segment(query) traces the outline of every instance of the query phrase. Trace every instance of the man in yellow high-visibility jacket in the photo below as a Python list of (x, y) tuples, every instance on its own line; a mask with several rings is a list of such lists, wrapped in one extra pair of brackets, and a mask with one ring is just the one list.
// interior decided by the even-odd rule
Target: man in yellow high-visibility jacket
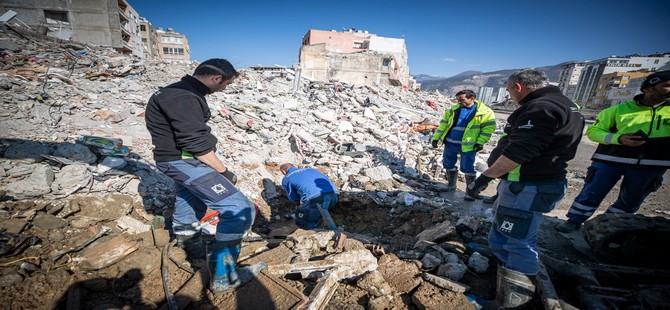
[(630, 101), (602, 110), (594, 123), (587, 128), (587, 138), (600, 144), (592, 157), (592, 164), (588, 169), (583, 188), (572, 204), (567, 214), (567, 221), (556, 227), (559, 231), (569, 233), (577, 230), (597, 209), (604, 198), (618, 181), (623, 177), (617, 200), (607, 209), (607, 213), (634, 213), (638, 211), (645, 198), (652, 192), (656, 191), (662, 184), (664, 174), (670, 166), (670, 153), (667, 148), (670, 143), (670, 70), (653, 73), (648, 76), (641, 85), (642, 94), (636, 96)]
[[(446, 178), (448, 182), (449, 190), (455, 190), (458, 172), (456, 165), (457, 155), (460, 155), (460, 171), (466, 175), (466, 186), (476, 178), (475, 168), (474, 170), (475, 153), (482, 150), (484, 144), (488, 142), (496, 128), (494, 112), (482, 102), (475, 99), (477, 95), (471, 90), (464, 90), (455, 94), (458, 104), (446, 110), (438, 128), (432, 138), (432, 146), (436, 149), (441, 141), (445, 144), (443, 155), (443, 166), (446, 171)], [(474, 199), (466, 195), (464, 200), (473, 201)]]

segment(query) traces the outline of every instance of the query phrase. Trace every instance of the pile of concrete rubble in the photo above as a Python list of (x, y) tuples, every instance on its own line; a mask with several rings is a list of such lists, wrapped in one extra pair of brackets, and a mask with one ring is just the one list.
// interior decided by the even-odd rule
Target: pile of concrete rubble
[[(157, 308), (177, 304), (180, 308), (213, 305), (224, 308), (269, 302), (277, 308), (408, 308), (472, 308), (463, 295), (470, 287), (458, 281), (491, 275), (488, 258), (475, 250), (489, 226), (485, 209), (477, 216), (451, 212), (453, 196), (440, 195), (446, 188), (441, 179), (441, 150), (433, 150), (428, 142), (443, 110), (453, 104), (439, 94), (416, 92), (391, 86), (359, 87), (337, 82), (319, 82), (296, 78), (292, 71), (282, 76), (243, 70), (240, 78), (223, 92), (208, 96), (213, 117), (210, 124), (219, 141), (218, 156), (239, 176), (238, 186), (261, 209), (254, 231), (243, 247), (242, 264), (264, 261), (269, 265), (260, 278), (231, 295), (217, 296), (208, 293), (202, 283), (207, 276), (203, 263), (189, 261), (180, 249), (171, 247), (166, 228), (175, 197), (172, 181), (155, 170), (151, 153), (151, 141), (143, 120), (147, 100), (154, 91), (192, 72), (197, 64), (168, 64), (127, 57), (107, 48), (0, 34), (0, 128), (0, 300), (11, 308)], [(282, 177), (277, 165), (285, 162), (316, 167), (327, 173), (342, 191), (342, 204), (333, 216), (349, 236), (342, 248), (333, 247), (332, 231), (303, 231), (287, 225), (283, 215), (291, 212), (279, 186)], [(114, 147), (89, 143), (90, 139), (119, 142)], [(257, 295), (263, 288), (268, 292), (264, 302)], [(477, 168), (483, 170), (485, 158), (478, 158)]]

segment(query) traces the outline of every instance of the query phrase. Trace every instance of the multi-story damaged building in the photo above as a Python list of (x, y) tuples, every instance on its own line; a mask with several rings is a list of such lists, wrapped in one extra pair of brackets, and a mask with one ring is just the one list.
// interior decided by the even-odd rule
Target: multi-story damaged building
[(155, 60), (160, 58), (158, 47), (158, 36), (155, 29), (151, 23), (145, 18), (141, 17), (140, 20), (140, 30), (142, 45), (144, 49), (144, 58)]
[(407, 49), (404, 39), (383, 37), (353, 28), (343, 32), (318, 30), (310, 29), (304, 37), (300, 50), (299, 63), (303, 76), (322, 81), (329, 81), (334, 80), (357, 85), (387, 85), (406, 86), (414, 90), (418, 86), (411, 76), (407, 61)]
[(560, 88), (564, 95), (574, 100), (575, 93), (577, 86), (579, 82), (581, 73), (585, 65), (585, 62), (569, 62), (562, 65), (558, 83), (558, 87)]
[(0, 11), (5, 12), (10, 10), (16, 12), (15, 20), (11, 20), (21, 26), (25, 26), (44, 35), (64, 40), (69, 40), (103, 46), (110, 46), (123, 53), (135, 55), (139, 57), (143, 57), (143, 49), (140, 34), (140, 23), (139, 14), (130, 6), (126, 0), (97, 0), (75, 1), (14, 0), (2, 0), (0, 4)]
[(168, 62), (190, 62), (190, 50), (188, 41), (185, 35), (176, 32), (171, 28), (167, 28), (167, 31), (162, 30), (162, 28), (158, 28), (156, 32), (158, 39), (158, 50), (161, 60)]

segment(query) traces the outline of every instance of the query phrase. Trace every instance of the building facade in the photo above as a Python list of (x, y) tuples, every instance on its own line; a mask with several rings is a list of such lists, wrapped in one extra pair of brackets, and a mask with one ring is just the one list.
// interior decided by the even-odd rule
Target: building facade
[(575, 100), (575, 93), (580, 79), (581, 73), (585, 66), (585, 62), (569, 62), (561, 66), (561, 71), (559, 77), (558, 86), (561, 90), (565, 96), (569, 97), (570, 99)]
[(494, 87), (480, 87), (477, 92), (477, 97), (476, 99), (485, 103), (485, 104), (489, 104), (492, 102), (493, 88)]
[(603, 74), (594, 91), (594, 95), (590, 103), (590, 107), (598, 109), (604, 108), (632, 99), (639, 90), (640, 83), (635, 83), (631, 86), (637, 84), (637, 88), (632, 87), (628, 87), (631, 80), (642, 80), (653, 72), (648, 71), (644, 72), (616, 72), (605, 74)]
[(352, 29), (342, 32), (310, 29), (303, 38), (299, 54), (299, 63), (303, 76), (320, 81), (326, 81), (335, 80), (358, 85), (379, 85), (386, 84), (416, 88), (416, 81), (410, 76), (410, 72), (407, 62), (407, 51), (404, 39), (382, 37), (359, 30)]
[[(642, 72), (654, 72), (670, 63), (670, 53), (645, 56), (635, 55), (620, 57), (614, 56), (592, 61), (585, 62), (583, 68), (579, 74), (579, 81), (576, 86), (572, 99), (583, 107), (590, 107), (593, 105), (592, 101), (596, 95), (596, 90), (602, 76), (606, 74), (617, 72), (629, 72), (633, 71)], [(562, 69), (561, 76), (565, 75)]]
[(185, 35), (176, 32), (171, 28), (167, 28), (167, 31), (163, 31), (161, 27), (156, 30), (158, 46), (158, 52), (160, 56), (160, 59), (166, 62), (190, 62), (190, 50), (188, 41)]
[(494, 102), (498, 103), (502, 103), (506, 101), (506, 100), (509, 96), (508, 92), (506, 88), (507, 87), (499, 87), (497, 92), (495, 101)]
[(155, 29), (151, 23), (147, 19), (140, 17), (140, 30), (142, 45), (144, 49), (144, 56), (146, 59), (155, 60), (160, 59), (160, 56), (158, 48), (158, 37)]
[(10, 10), (17, 12), (15, 18), (32, 29), (44, 35), (60, 39), (111, 47), (122, 53), (143, 57), (143, 49), (140, 34), (140, 21), (139, 14), (124, 0), (90, 0), (68, 1), (18, 0), (2, 0), (0, 4), (0, 10), (4, 12)]

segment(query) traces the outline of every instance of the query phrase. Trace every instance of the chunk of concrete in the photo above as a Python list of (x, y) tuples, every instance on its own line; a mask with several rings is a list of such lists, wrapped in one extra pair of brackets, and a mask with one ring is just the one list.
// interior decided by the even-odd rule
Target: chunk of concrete
[(473, 304), (468, 301), (465, 295), (444, 290), (442, 290), (430, 283), (424, 282), (421, 285), (412, 296), (412, 301), (417, 308), (422, 310), (427, 309), (445, 309), (468, 310), (474, 310), (475, 308)]
[(421, 272), (420, 271), (416, 264), (398, 259), (394, 254), (385, 254), (379, 259), (379, 263), (378, 269), (392, 288), (398, 293), (401, 294), (408, 293), (418, 286), (422, 281), (420, 277)]
[(62, 157), (71, 160), (81, 162), (88, 164), (92, 164), (97, 161), (97, 157), (89, 148), (84, 145), (78, 144), (64, 143), (60, 143), (56, 149), (53, 153), (54, 156)]
[(472, 268), (473, 269), (478, 273), (485, 273), (489, 265), (489, 259), (486, 257), (477, 252), (475, 252), (469, 257), (468, 262), (468, 267)]
[(50, 187), (54, 179), (54, 175), (50, 166), (41, 164), (35, 166), (33, 171), (28, 178), (8, 184), (4, 188), (6, 195), (17, 199), (26, 198), (38, 197), (48, 193), (51, 191)]
[(464, 275), (468, 268), (464, 264), (458, 263), (448, 263), (442, 265), (438, 268), (437, 275), (448, 278), (452, 280), (457, 281), (461, 279)]
[(385, 180), (388, 180), (392, 178), (392, 173), (390, 169), (388, 167), (384, 166), (380, 166), (376, 167), (370, 168), (363, 170), (363, 174), (370, 178), (373, 182)]
[(373, 297), (378, 297), (386, 295), (390, 295), (394, 293), (394, 291), (379, 271), (375, 270), (364, 275), (357, 281), (356, 285), (360, 288), (369, 292)]
[(416, 237), (419, 240), (415, 243), (415, 247), (420, 246), (424, 241), (437, 242), (442, 239), (444, 239), (451, 235), (456, 233), (456, 227), (448, 220), (446, 220), (441, 223), (425, 230), (418, 234)]
[(81, 256), (84, 262), (81, 266), (85, 269), (97, 270), (109, 266), (118, 262), (138, 249), (139, 245), (137, 242), (128, 240), (123, 236), (118, 236), (109, 240), (97, 244), (84, 250)]

